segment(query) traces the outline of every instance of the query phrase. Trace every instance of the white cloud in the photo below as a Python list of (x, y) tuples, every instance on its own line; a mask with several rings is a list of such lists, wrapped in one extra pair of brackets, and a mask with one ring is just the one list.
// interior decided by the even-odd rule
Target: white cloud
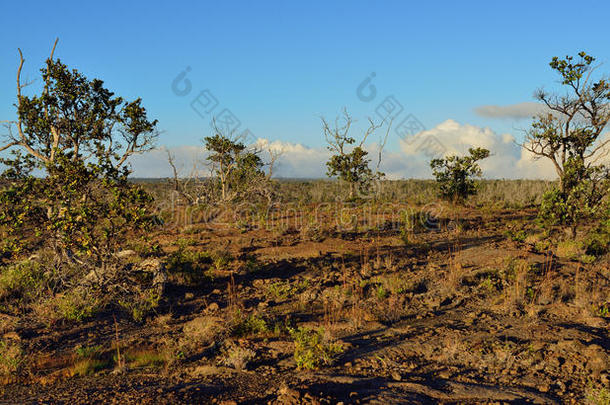
[(425, 172), (429, 178), (431, 172), (427, 165), (427, 161), (421, 152), (421, 146), (425, 139), (436, 139), (445, 149), (444, 155), (460, 154), (467, 154), (469, 147), (482, 147), (490, 150), (491, 156), (480, 163), (486, 178), (505, 178), (509, 179), (522, 178), (538, 178), (551, 179), (555, 178), (555, 172), (552, 165), (542, 160), (536, 161), (517, 144), (514, 137), (509, 133), (499, 134), (487, 127), (483, 128), (467, 124), (462, 124), (450, 119), (429, 130), (424, 131), (417, 135), (408, 143), (409, 139), (400, 143), (405, 154), (426, 163)]
[(522, 119), (529, 119), (543, 112), (548, 111), (543, 104), (534, 102), (524, 102), (520, 103), (502, 106), (494, 105), (485, 105), (474, 108), (475, 113), (482, 117), (495, 118)]
[[(507, 133), (499, 134), (490, 129), (467, 124), (461, 124), (451, 119), (443, 122), (435, 127), (403, 140), (401, 139), (397, 150), (385, 149), (380, 169), (391, 179), (410, 178), (430, 178), (432, 174), (429, 165), (430, 157), (423, 152), (422, 146), (426, 140), (435, 139), (444, 149), (444, 154), (466, 154), (469, 147), (481, 146), (490, 150), (492, 156), (481, 162), (485, 178), (506, 178), (510, 179), (523, 178), (534, 178), (555, 179), (556, 175), (552, 164), (543, 159), (535, 161), (532, 156), (517, 145), (513, 136)], [(306, 178), (325, 178), (326, 164), (330, 152), (324, 147), (312, 148), (299, 143), (293, 143), (276, 140), (272, 141), (262, 138), (257, 140), (256, 145), (263, 149), (270, 149), (283, 152), (276, 165), (275, 175), (279, 177)], [(172, 175), (165, 150), (157, 150), (144, 155), (133, 158), (134, 177), (167, 177)], [(188, 175), (196, 164), (201, 173), (205, 173), (203, 146), (181, 146), (170, 148), (181, 171), (181, 175)], [(378, 145), (370, 144), (365, 147), (369, 151), (372, 165), (376, 165)]]

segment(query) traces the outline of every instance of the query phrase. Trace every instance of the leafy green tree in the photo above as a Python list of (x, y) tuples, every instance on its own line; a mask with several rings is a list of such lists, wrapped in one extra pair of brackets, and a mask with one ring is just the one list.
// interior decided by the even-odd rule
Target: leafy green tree
[(150, 121), (140, 99), (129, 102), (109, 91), (99, 79), (90, 80), (76, 70), (71, 70), (58, 59), (53, 58), (55, 46), (41, 73), (43, 86), (39, 95), (25, 95), (22, 91), (26, 85), (21, 80), (21, 72), (25, 61), (21, 52), (17, 78), (17, 119), (7, 123), (5, 141), (0, 150), (11, 150), (11, 155), (0, 160), (6, 168), (0, 176), (0, 230), (4, 242), (4, 257), (17, 253), (50, 248), (55, 253), (53, 266), (58, 278), (55, 289), (76, 284), (90, 272), (101, 274), (115, 274), (117, 269), (115, 255), (123, 246), (127, 239), (145, 231), (157, 222), (150, 208), (151, 198), (143, 189), (128, 180), (129, 170), (127, 159), (134, 154), (150, 150), (157, 136), (156, 129), (157, 121)]
[(550, 191), (544, 196), (539, 216), (549, 224), (567, 226), (575, 234), (578, 223), (598, 213), (610, 188), (608, 168), (598, 161), (609, 152), (606, 147), (610, 139), (602, 139), (601, 136), (610, 118), (610, 84), (604, 77), (596, 81), (592, 77), (595, 58), (581, 51), (576, 58), (567, 55), (565, 59), (553, 57), (549, 66), (560, 76), (561, 84), (566, 89), (566, 93), (558, 96), (539, 89), (535, 95), (548, 111), (536, 117), (522, 146), (536, 157), (549, 159), (553, 164), (559, 179), (558, 187)]
[(324, 134), (328, 145), (327, 148), (332, 154), (329, 160), (326, 164), (327, 168), (327, 176), (332, 177), (336, 177), (340, 180), (346, 182), (349, 186), (349, 198), (352, 199), (356, 191), (363, 195), (369, 194), (372, 183), (384, 177), (384, 173), (372, 169), (369, 165), (371, 161), (368, 157), (368, 153), (363, 146), (368, 137), (378, 129), (381, 125), (374, 124), (372, 120), (369, 120), (370, 125), (363, 136), (359, 143), (356, 144), (356, 139), (350, 136), (349, 133), (353, 121), (350, 115), (344, 110), (342, 118), (337, 118), (333, 127), (322, 117), (322, 121)]
[(469, 148), (469, 155), (461, 157), (453, 155), (443, 158), (433, 159), (430, 163), (433, 173), (439, 186), (439, 193), (442, 198), (457, 203), (464, 202), (468, 197), (477, 193), (478, 189), (478, 182), (472, 177), (481, 177), (482, 171), (477, 162), (488, 157), (490, 154), (489, 150), (482, 148)]

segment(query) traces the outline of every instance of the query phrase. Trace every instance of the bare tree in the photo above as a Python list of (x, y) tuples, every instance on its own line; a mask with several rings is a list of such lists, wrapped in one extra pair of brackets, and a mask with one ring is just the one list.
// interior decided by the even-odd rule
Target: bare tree
[[(377, 167), (375, 173), (369, 166), (368, 152), (364, 148), (364, 144), (373, 133), (382, 126), (383, 122), (377, 124), (369, 117), (369, 126), (358, 143), (350, 134), (350, 130), (354, 121), (345, 108), (341, 117), (337, 117), (332, 125), (323, 117), (321, 117), (324, 136), (328, 145), (327, 149), (333, 154), (327, 164), (327, 176), (332, 177), (337, 177), (349, 185), (349, 199), (353, 198), (356, 189), (366, 194), (372, 182), (381, 178), (385, 175), (379, 170), (383, 148), (387, 139), (387, 133), (381, 145)], [(388, 127), (388, 133), (391, 124)]]

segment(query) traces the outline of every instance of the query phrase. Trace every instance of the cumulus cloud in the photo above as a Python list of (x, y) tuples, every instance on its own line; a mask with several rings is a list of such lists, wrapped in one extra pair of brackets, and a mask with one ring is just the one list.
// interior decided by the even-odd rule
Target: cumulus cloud
[(524, 102), (520, 103), (502, 106), (494, 105), (485, 105), (474, 108), (475, 113), (482, 117), (493, 118), (524, 119), (529, 119), (548, 110), (546, 107), (540, 103), (532, 102)]
[(467, 153), (469, 147), (482, 147), (490, 150), (491, 156), (480, 163), (486, 178), (505, 178), (509, 179), (524, 178), (535, 178), (552, 179), (556, 177), (553, 165), (543, 160), (535, 160), (531, 154), (525, 152), (516, 142), (514, 137), (509, 133), (499, 134), (487, 127), (483, 128), (467, 124), (461, 124), (453, 120), (449, 119), (433, 128), (422, 132), (411, 139), (406, 139), (401, 142), (401, 147), (404, 153), (418, 161), (418, 167), (429, 177), (431, 172), (427, 165), (429, 157), (422, 153), (422, 146), (427, 139), (433, 139), (443, 147), (443, 155), (450, 155), (455, 154), (462, 155)]
[[(389, 179), (414, 178), (430, 178), (432, 174), (428, 164), (432, 156), (428, 148), (431, 144), (436, 147), (435, 151), (441, 155), (458, 154), (466, 154), (469, 147), (483, 147), (489, 149), (493, 155), (481, 162), (485, 178), (502, 178), (555, 179), (556, 175), (552, 164), (545, 159), (535, 160), (533, 156), (518, 145), (512, 135), (507, 133), (499, 134), (489, 128), (459, 123), (450, 119), (439, 124), (435, 127), (410, 137), (399, 140), (397, 148), (386, 147), (380, 168)], [(301, 144), (260, 138), (255, 142), (256, 146), (265, 151), (269, 150), (282, 152), (276, 164), (274, 172), (276, 177), (293, 178), (324, 178), (326, 171), (325, 164), (329, 157), (329, 151), (324, 147), (311, 147)], [(167, 153), (163, 150), (158, 150), (136, 157), (132, 162), (135, 177), (171, 177), (171, 169), (167, 161)], [(189, 175), (194, 167), (198, 168), (198, 174), (205, 174), (205, 152), (202, 146), (181, 146), (170, 148), (182, 176)], [(376, 165), (379, 147), (374, 142), (365, 146), (370, 155), (372, 165)]]

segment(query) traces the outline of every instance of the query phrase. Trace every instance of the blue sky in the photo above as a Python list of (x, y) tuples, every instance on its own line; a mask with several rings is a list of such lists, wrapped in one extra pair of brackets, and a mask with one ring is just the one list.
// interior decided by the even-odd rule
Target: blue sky
[[(218, 100), (215, 114), (227, 108), (241, 121), (240, 129), (248, 129), (257, 137), (301, 144), (313, 148), (324, 147), (319, 115), (333, 117), (345, 106), (362, 124), (384, 98), (391, 95), (404, 107), (404, 114), (412, 114), (429, 130), (449, 119), (519, 138), (528, 121), (481, 116), (473, 110), (482, 105), (508, 105), (531, 101), (533, 91), (540, 86), (552, 87), (557, 84), (547, 62), (552, 58), (585, 50), (607, 64), (610, 59), (606, 21), (610, 6), (604, 2), (502, 2), (308, 1), (248, 1), (158, 2), (152, 1), (46, 2), (5, 2), (0, 27), (0, 119), (14, 119), (15, 79), (18, 46), (26, 55), (25, 77), (35, 78), (56, 37), (61, 38), (55, 56), (89, 76), (103, 79), (111, 90), (130, 99), (141, 96), (152, 117), (157, 118), (163, 131), (159, 143), (173, 147), (195, 145), (209, 132), (209, 117), (201, 118), (189, 105), (204, 88)], [(358, 85), (373, 71), (377, 98), (367, 103), (355, 96)], [(172, 91), (172, 82), (187, 66), (191, 69), (187, 76), (193, 86), (189, 95), (179, 96)], [(398, 141), (392, 139), (389, 146), (398, 150)]]

